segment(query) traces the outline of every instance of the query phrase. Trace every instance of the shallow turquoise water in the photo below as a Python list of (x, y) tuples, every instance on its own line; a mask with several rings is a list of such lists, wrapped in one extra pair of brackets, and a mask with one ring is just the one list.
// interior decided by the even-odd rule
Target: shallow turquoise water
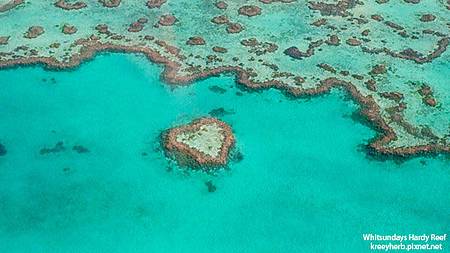
[[(450, 161), (444, 157), (412, 159), (402, 163), (368, 160), (358, 147), (376, 134), (350, 117), (359, 107), (346, 99), (343, 92), (337, 90), (328, 95), (309, 99), (289, 99), (276, 90), (251, 93), (240, 91), (232, 76), (215, 77), (200, 81), (191, 86), (173, 89), (159, 80), (161, 67), (150, 63), (142, 56), (114, 54), (98, 56), (75, 71), (49, 72), (37, 66), (0, 71), (0, 142), (6, 146), (8, 153), (0, 159), (0, 252), (364, 252), (368, 244), (362, 241), (361, 233), (447, 233), (450, 228)], [(207, 115), (209, 111), (221, 107), (234, 113), (221, 117), (233, 127), (237, 140), (237, 148), (244, 156), (243, 161), (231, 163), (228, 170), (213, 176), (200, 173), (184, 173), (167, 161), (159, 148), (158, 136), (163, 129)], [(40, 155), (39, 149), (52, 146), (62, 140), (67, 150), (56, 154)], [(79, 154), (71, 150), (73, 145), (84, 145), (91, 153)], [(217, 192), (209, 193), (204, 183), (211, 179), (217, 187)], [(209, 88), (214, 84), (228, 90), (223, 94), (214, 93)]]

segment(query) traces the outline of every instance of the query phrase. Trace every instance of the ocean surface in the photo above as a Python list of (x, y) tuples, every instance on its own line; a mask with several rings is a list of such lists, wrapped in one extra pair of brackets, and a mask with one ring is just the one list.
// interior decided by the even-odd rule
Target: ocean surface
[[(334, 90), (329, 94), (308, 99), (290, 99), (277, 90), (254, 92), (242, 91), (231, 75), (212, 77), (185, 87), (172, 87), (160, 80), (161, 67), (150, 62), (142, 55), (102, 54), (72, 71), (48, 71), (39, 66), (0, 70), (0, 141), (7, 149), (6, 155), (0, 157), (0, 252), (122, 252), (284, 252), (365, 252), (369, 244), (362, 239), (362, 233), (397, 234), (448, 233), (450, 229), (450, 160), (444, 156), (415, 158), (402, 161), (369, 159), (360, 146), (376, 136), (376, 132), (353, 118), (359, 107), (340, 90)], [(227, 168), (214, 174), (194, 172), (179, 168), (165, 157), (159, 142), (160, 131), (202, 116), (219, 107), (229, 112), (219, 117), (232, 126), (237, 142), (236, 152), (243, 154), (243, 159), (232, 161)], [(205, 184), (210, 179), (218, 189), (209, 193)], [(79, 144), (90, 151), (81, 154), (71, 148)], [(53, 148), (59, 142), (64, 143), (58, 152), (40, 152)]]

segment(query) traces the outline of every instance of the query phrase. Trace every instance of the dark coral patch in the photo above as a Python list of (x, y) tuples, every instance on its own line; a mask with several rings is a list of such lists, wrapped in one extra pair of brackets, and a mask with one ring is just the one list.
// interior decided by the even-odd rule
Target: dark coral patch
[(426, 84), (422, 84), (418, 92), (422, 97), (422, 99), (423, 103), (429, 106), (434, 107), (437, 105), (437, 102), (435, 98), (434, 97), (433, 92), (430, 86)]
[(372, 17), (371, 18), (376, 21), (380, 22), (384, 20), (384, 19), (381, 15), (375, 14), (370, 16)]
[(320, 11), (321, 15), (326, 16), (341, 16), (345, 17), (349, 15), (349, 14), (348, 10), (352, 8), (356, 5), (357, 1), (353, 0), (341, 0), (336, 3), (315, 2), (309, 1), (309, 8), (313, 10), (317, 10)]
[(57, 48), (58, 48), (62, 45), (60, 43), (56, 42), (51, 44), (50, 43), (49, 47), (54, 49)]
[(142, 24), (146, 24), (148, 22), (148, 18), (144, 17), (142, 17), (140, 18), (136, 21)]
[(319, 63), (321, 64), (316, 65), (320, 68), (331, 73), (335, 74), (337, 72), (331, 65), (324, 63)]
[(24, 2), (24, 0), (10, 0), (10, 1), (4, 4), (0, 5), (0, 13), (3, 12), (9, 11), (9, 10), (13, 9), (21, 4), (25, 3)]
[(226, 48), (218, 46), (214, 46), (212, 49), (214, 52), (219, 53), (226, 53), (228, 50)]
[(44, 33), (44, 28), (40, 26), (31, 26), (24, 35), (25, 38), (31, 39), (36, 38)]
[(301, 59), (306, 56), (303, 52), (300, 51), (297, 47), (293, 46), (294, 47), (290, 47), (285, 50), (284, 49), (284, 54), (285, 54), (295, 59)]
[(227, 90), (219, 86), (215, 85), (211, 86), (210, 85), (209, 90), (210, 90), (215, 93), (222, 94), (224, 94), (226, 91)]
[(383, 64), (378, 64), (374, 66), (373, 65), (371, 72), (370, 70), (370, 74), (374, 75), (385, 74), (387, 71), (386, 66)]
[(297, 1), (295, 0), (259, 0), (260, 2), (265, 4), (269, 4), (277, 2), (284, 3), (291, 3)]
[(223, 1), (220, 1), (215, 4), (215, 6), (219, 9), (223, 9), (221, 10), (227, 9), (228, 5), (227, 3)]
[(206, 43), (204, 39), (202, 37), (198, 36), (193, 36), (195, 37), (190, 37), (186, 42), (187, 45), (205, 45)]
[(322, 19), (319, 19), (315, 21), (312, 23), (310, 24), (317, 27), (319, 27), (325, 25), (327, 22), (328, 21), (324, 18), (320, 18)]
[(62, 31), (64, 34), (68, 34), (68, 35), (76, 33), (79, 30), (74, 26), (66, 24), (64, 24), (62, 30)]
[(177, 20), (177, 19), (174, 15), (170, 14), (164, 14), (166, 15), (162, 15), (159, 20), (158, 23), (163, 26), (170, 26), (174, 25)]
[(268, 42), (261, 42), (259, 41), (255, 38), (251, 38), (249, 39), (245, 39), (241, 41), (242, 45), (251, 48), (247, 51), (250, 53), (254, 53), (258, 56), (263, 55), (267, 53), (271, 53), (275, 52), (278, 48), (278, 47), (279, 46), (274, 43)]
[(417, 4), (420, 3), (420, 0), (404, 0), (404, 2), (413, 4)]
[(222, 117), (230, 114), (234, 114), (233, 113), (232, 111), (228, 111), (226, 110), (222, 107), (221, 107), (219, 108), (218, 108), (211, 110), (208, 114), (213, 117)]
[(122, 0), (99, 0), (99, 1), (104, 7), (111, 8), (118, 7), (120, 5), (121, 1)]
[(250, 17), (256, 16), (261, 14), (261, 8), (257, 6), (251, 5), (244, 5), (238, 9), (238, 13), (241, 15), (247, 16)]
[(0, 142), (0, 156), (5, 156), (7, 153), (6, 147), (2, 144)]
[(357, 40), (359, 39), (354, 38), (351, 38), (347, 39), (346, 43), (351, 46), (357, 46), (361, 45), (361, 41)]
[(89, 149), (81, 145), (76, 145), (72, 147), (72, 150), (76, 152), (81, 154), (84, 153), (89, 153), (90, 151)]
[(385, 98), (388, 99), (395, 101), (398, 103), (398, 101), (399, 103), (402, 99), (403, 101), (404, 95), (398, 92), (383, 92), (379, 94), (381, 95), (380, 96)]
[(0, 36), (0, 45), (7, 45), (10, 38), (10, 36)]
[(130, 25), (128, 29), (129, 32), (139, 32), (143, 30), (143, 26), (142, 23), (138, 22), (134, 22), (131, 24)]
[(241, 24), (237, 23), (229, 23), (226, 29), (227, 32), (230, 33), (239, 33), (244, 29)]
[(370, 90), (371, 91), (376, 92), (377, 90), (376, 81), (372, 79), (370, 79), (365, 82), (366, 86), (366, 88)]
[(217, 16), (215, 17), (210, 21), (216, 24), (225, 24), (229, 23), (229, 21), (228, 17), (224, 15), (219, 15), (221, 16)]
[(216, 191), (217, 188), (216, 187), (212, 182), (210, 179), (209, 181), (205, 182), (206, 188), (207, 186), (208, 192), (210, 192), (211, 193)]
[(437, 17), (431, 14), (425, 14), (421, 16), (420, 21), (423, 22), (430, 22), (435, 20), (436, 18)]
[(80, 1), (73, 3), (71, 3), (65, 0), (58, 0), (54, 5), (59, 8), (61, 8), (65, 10), (78, 10), (87, 7), (87, 4), (84, 2)]
[(155, 8), (159, 8), (165, 3), (166, 3), (167, 0), (151, 0), (147, 1), (147, 4), (148, 8), (152, 9)]
[(332, 35), (327, 39), (329, 40), (324, 41), (329, 45), (331, 45), (336, 46), (340, 44), (340, 38), (336, 35)]
[(104, 24), (98, 24), (95, 28), (100, 34), (104, 34), (109, 35), (112, 33), (109, 30), (108, 25)]
[(65, 151), (64, 143), (61, 141), (59, 142), (57, 142), (54, 147), (50, 148), (43, 148), (40, 150), (40, 154), (43, 155), (54, 153), (58, 153), (64, 151)]

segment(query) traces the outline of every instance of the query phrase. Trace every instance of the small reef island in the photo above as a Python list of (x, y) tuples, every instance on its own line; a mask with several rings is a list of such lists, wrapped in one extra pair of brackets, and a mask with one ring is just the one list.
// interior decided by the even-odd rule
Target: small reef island
[(186, 166), (194, 168), (200, 168), (205, 170), (226, 165), (229, 155), (230, 149), (235, 145), (235, 139), (232, 132), (231, 127), (224, 122), (214, 118), (200, 118), (188, 124), (172, 128), (166, 131), (162, 134), (162, 138), (164, 149), (167, 155), (175, 159), (180, 166)]

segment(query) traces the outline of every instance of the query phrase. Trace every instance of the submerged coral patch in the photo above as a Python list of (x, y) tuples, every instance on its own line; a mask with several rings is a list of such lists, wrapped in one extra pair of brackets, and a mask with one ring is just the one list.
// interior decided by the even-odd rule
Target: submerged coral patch
[(260, 15), (261, 13), (261, 8), (257, 6), (251, 5), (244, 5), (238, 9), (239, 14), (250, 17)]
[(68, 34), (68, 35), (76, 33), (79, 30), (74, 26), (66, 24), (65, 23), (62, 29), (62, 31), (64, 34)]
[(112, 8), (117, 7), (121, 4), (121, 0), (99, 0), (100, 3), (105, 7)]
[(24, 37), (28, 39), (32, 39), (36, 38), (44, 33), (44, 28), (41, 26), (31, 26), (24, 35)]
[(5, 4), (4, 2), (3, 5), (0, 1), (0, 13), (9, 11), (24, 3), (24, 0), (7, 0)]
[(8, 39), (9, 41), (10, 36), (0, 36), (0, 45), (7, 45), (8, 43)]
[(5, 146), (4, 145), (0, 143), (0, 156), (5, 156), (7, 154), (7, 150)]
[(62, 141), (58, 141), (53, 147), (49, 148), (46, 147), (41, 149), (39, 153), (42, 155), (44, 155), (54, 153), (59, 153), (65, 151), (66, 149), (63, 142)]
[(65, 0), (58, 0), (54, 5), (59, 8), (66, 10), (77, 10), (82, 9), (86, 7), (87, 7), (87, 5), (86, 3), (82, 1), (72, 2)]
[(147, 3), (148, 8), (159, 8), (168, 0), (148, 0)]

